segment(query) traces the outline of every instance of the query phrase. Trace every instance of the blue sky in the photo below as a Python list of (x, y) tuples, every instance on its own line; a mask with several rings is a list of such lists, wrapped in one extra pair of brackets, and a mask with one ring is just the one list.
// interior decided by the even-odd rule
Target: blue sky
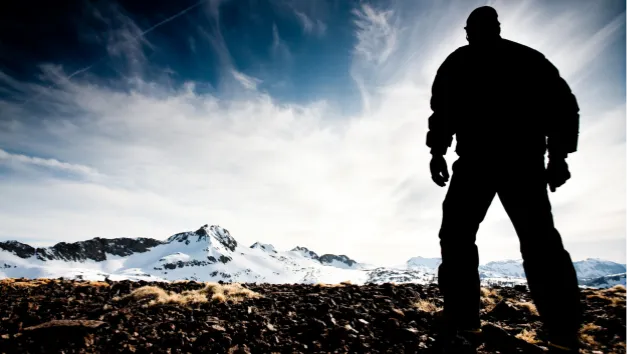
[[(174, 87), (193, 81), (198, 85), (196, 93), (213, 93), (218, 96), (233, 92), (225, 87), (235, 78), (229, 71), (236, 70), (245, 75), (261, 80), (258, 88), (281, 102), (303, 103), (332, 98), (339, 108), (354, 109), (361, 107), (352, 104), (359, 94), (349, 74), (353, 47), (355, 40), (352, 12), (356, 4), (344, 1), (324, 2), (284, 1), (209, 1), (154, 4), (141, 4), (133, 1), (115, 3), (101, 2), (76, 4), (82, 17), (74, 18), (72, 13), (68, 13), (51, 28), (14, 38), (15, 44), (6, 54), (6, 73), (11, 72), (14, 78), (41, 81), (35, 66), (42, 63), (55, 63), (63, 65), (64, 70), (76, 80), (99, 80), (103, 84), (137, 75)], [(41, 22), (49, 23), (54, 20), (39, 19), (32, 25), (42, 27)], [(146, 30), (150, 31), (137, 39)]]
[[(626, 123), (626, 18), (624, 2), (594, 1), (383, 1), (209, 0), (144, 4), (140, 2), (75, 1), (35, 10), (31, 4), (2, 17), (0, 48), (0, 196), (0, 239), (15, 239), (39, 245), (98, 237), (164, 237), (208, 223), (227, 227), (237, 239), (248, 244), (259, 240), (285, 250), (300, 244), (318, 252), (342, 253), (366, 262), (397, 263), (413, 256), (439, 256), (437, 235), (445, 190), (433, 185), (428, 172), (429, 150), (424, 146), (431, 84), (437, 68), (449, 53), (466, 43), (463, 28), (467, 16), (477, 5), (492, 4), (499, 13), (503, 36), (542, 51), (558, 68), (575, 93), (582, 109), (580, 150), (568, 159), (574, 178), (551, 197), (557, 225), (574, 259), (596, 257), (625, 262)], [(519, 257), (517, 238), (497, 198), (477, 236), (482, 261)], [(446, 156), (450, 164), (457, 158), (451, 151)]]

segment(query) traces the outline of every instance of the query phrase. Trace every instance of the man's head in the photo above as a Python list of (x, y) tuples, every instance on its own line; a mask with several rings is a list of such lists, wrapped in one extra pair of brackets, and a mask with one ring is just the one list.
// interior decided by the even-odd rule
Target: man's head
[(486, 44), (494, 41), (500, 37), (500, 23), (498, 20), (498, 15), (495, 9), (489, 6), (483, 6), (472, 11), (467, 20), (467, 23), (465, 29), (467, 33), (467, 38), (470, 44), (473, 45), (479, 44), (480, 45)]

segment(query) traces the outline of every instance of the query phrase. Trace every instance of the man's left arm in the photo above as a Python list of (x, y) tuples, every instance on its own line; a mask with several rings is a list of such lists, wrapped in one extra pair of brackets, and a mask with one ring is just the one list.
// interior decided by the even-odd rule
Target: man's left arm
[(550, 158), (554, 157), (565, 158), (569, 154), (577, 151), (579, 134), (580, 119), (578, 103), (568, 84), (560, 75), (556, 67), (548, 60), (544, 59), (543, 77), (545, 78), (545, 85), (544, 90), (547, 96), (546, 99), (548, 105), (547, 110), (549, 119), (548, 126), (547, 145)]
[(554, 65), (544, 58), (541, 72), (543, 80), (543, 91), (545, 96), (547, 123), (547, 147), (549, 155), (549, 160), (547, 168), (547, 182), (551, 192), (554, 192), (571, 178), (568, 166), (565, 160), (569, 154), (577, 151), (579, 132), (579, 107), (575, 97), (566, 81), (562, 78)]

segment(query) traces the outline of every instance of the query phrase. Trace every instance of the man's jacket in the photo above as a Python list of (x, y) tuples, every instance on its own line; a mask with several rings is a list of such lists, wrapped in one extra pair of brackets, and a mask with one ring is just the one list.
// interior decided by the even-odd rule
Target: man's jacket
[(542, 154), (548, 149), (550, 155), (564, 156), (577, 150), (579, 127), (579, 109), (576, 99), (565, 81), (561, 78), (557, 69), (539, 52), (523, 45), (501, 38), (493, 47), (480, 49), (467, 45), (459, 48), (451, 54), (439, 68), (432, 89), (431, 107), (433, 112), (429, 119), (429, 130), (426, 142), (432, 153), (444, 154), (456, 135), (457, 142), (456, 153), (461, 156), (487, 155), (516, 156)]

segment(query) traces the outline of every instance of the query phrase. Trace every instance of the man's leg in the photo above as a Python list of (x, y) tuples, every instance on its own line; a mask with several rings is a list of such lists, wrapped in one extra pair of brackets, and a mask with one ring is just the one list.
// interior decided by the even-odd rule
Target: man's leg
[(573, 345), (577, 343), (581, 312), (579, 289), (575, 270), (569, 253), (565, 250), (559, 233), (555, 228), (546, 186), (544, 159), (543, 157), (530, 161), (519, 161), (505, 171), (506, 175), (498, 191), (499, 197), (516, 230), (519, 239), (524, 268), (533, 300), (551, 337), (551, 341), (555, 341)]
[(479, 259), (477, 247), (475, 243), (478, 229), (495, 195), (495, 187), (488, 176), (492, 176), (491, 170), (486, 167), (487, 162), (481, 163), (460, 158), (453, 164), (453, 176), (443, 206), (443, 216), (441, 228), (439, 233), (442, 258), (442, 262), (438, 270), (438, 280), (441, 292), (444, 298), (444, 313), (447, 325), (451, 329), (471, 329), (480, 327), (479, 311), (480, 307), (480, 283), (478, 271)]

